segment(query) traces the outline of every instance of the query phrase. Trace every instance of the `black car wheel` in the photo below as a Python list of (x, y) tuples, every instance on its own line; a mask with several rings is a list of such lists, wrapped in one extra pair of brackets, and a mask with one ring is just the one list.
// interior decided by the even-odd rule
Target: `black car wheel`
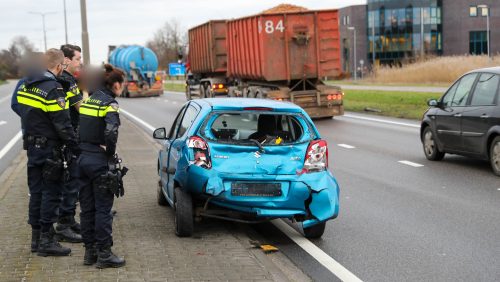
[(157, 199), (158, 205), (163, 206), (167, 206), (168, 204), (168, 203), (165, 196), (162, 191), (161, 186), (161, 182), (160, 180), (158, 184), (157, 195)]
[(433, 133), (430, 127), (426, 127), (423, 134), (423, 145), (424, 153), (426, 157), (428, 160), (437, 161), (442, 160), (444, 157), (445, 153), (440, 151), (436, 143), (434, 134)]
[(174, 195), (174, 201), (175, 215), (174, 219), (175, 223), (175, 232), (178, 237), (188, 237), (192, 235), (194, 227), (193, 218), (193, 207), (192, 198), (190, 194), (185, 192), (179, 188), (175, 188)]
[(303, 231), (306, 238), (312, 239), (316, 239), (321, 237), (324, 233), (326, 225), (326, 222), (322, 222), (318, 224), (310, 227), (304, 228), (303, 227)]
[(500, 136), (496, 136), (492, 142), (490, 149), (490, 161), (493, 172), (498, 176), (500, 176)]

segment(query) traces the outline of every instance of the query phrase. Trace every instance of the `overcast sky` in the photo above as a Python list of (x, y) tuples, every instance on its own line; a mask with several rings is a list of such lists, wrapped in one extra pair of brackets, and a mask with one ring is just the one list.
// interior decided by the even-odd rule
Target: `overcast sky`
[[(359, 4), (365, 4), (367, 0), (237, 0), (87, 0), (87, 15), (90, 44), (91, 63), (99, 63), (106, 60), (108, 45), (135, 44), (142, 45), (153, 36), (154, 32), (166, 22), (175, 18), (185, 30), (211, 19), (219, 19), (236, 18), (257, 13), (282, 3), (293, 4), (312, 9), (323, 9), (336, 8)], [(39, 51), (44, 51), (42, 17), (28, 12), (56, 12), (46, 16), (47, 46), (57, 48), (65, 42), (63, 0), (0, 0), (0, 49), (6, 49), (16, 35), (26, 35)], [(68, 33), (68, 42), (74, 44), (81, 45), (80, 0), (66, 0)]]

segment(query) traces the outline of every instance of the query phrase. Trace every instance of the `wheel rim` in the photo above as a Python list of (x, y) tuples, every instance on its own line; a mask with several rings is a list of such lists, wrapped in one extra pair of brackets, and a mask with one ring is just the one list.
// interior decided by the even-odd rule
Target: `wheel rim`
[(494, 166), (496, 171), (500, 171), (500, 142), (497, 142), (494, 146), (492, 150), (492, 163)]
[(429, 131), (425, 133), (424, 138), (424, 150), (426, 154), (427, 155), (429, 156), (433, 154), (435, 150), (435, 143), (431, 131)]

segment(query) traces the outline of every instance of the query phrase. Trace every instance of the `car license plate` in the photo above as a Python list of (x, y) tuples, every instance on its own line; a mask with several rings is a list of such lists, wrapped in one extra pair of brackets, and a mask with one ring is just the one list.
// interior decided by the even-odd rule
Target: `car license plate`
[(244, 182), (233, 182), (231, 185), (231, 196), (250, 196), (269, 197), (282, 196), (281, 183), (266, 183)]

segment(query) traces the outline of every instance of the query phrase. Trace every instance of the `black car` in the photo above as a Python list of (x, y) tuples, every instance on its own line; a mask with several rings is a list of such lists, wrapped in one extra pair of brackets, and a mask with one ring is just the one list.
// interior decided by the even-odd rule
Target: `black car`
[(453, 84), (439, 100), (431, 100), (427, 103), (430, 107), (425, 113), (421, 125), (421, 138), (426, 158), (433, 161), (442, 160), (446, 153), (456, 154), (488, 160), (491, 162), (491, 166), (495, 174), (500, 176), (500, 96), (499, 98), (500, 67), (475, 70), (464, 75)]

